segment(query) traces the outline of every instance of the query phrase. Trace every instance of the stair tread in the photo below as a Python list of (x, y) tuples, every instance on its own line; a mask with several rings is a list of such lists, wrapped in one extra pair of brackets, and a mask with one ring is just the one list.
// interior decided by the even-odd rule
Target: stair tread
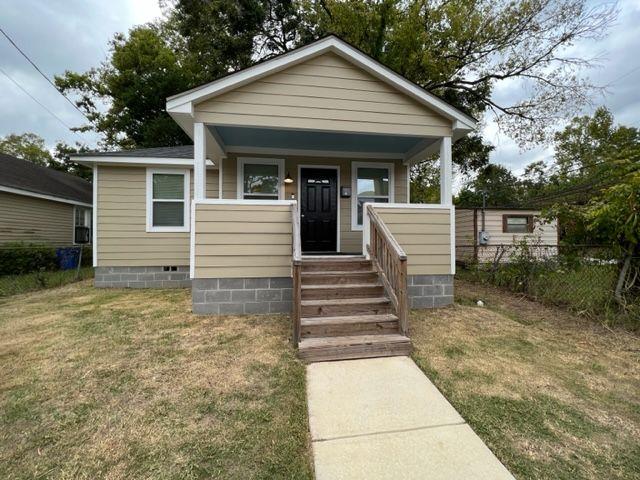
[(301, 276), (317, 276), (330, 275), (334, 276), (355, 275), (370, 275), (377, 272), (372, 269), (370, 270), (363, 270), (353, 271), (345, 270), (317, 271), (303, 271)]
[(302, 260), (303, 264), (306, 263), (320, 263), (324, 262), (329, 263), (352, 262), (371, 262), (363, 256), (340, 256), (338, 257), (303, 257)]
[(353, 345), (395, 343), (410, 343), (410, 339), (404, 335), (398, 334), (385, 334), (381, 335), (363, 335), (341, 336), (331, 337), (303, 338), (299, 344), (299, 349), (302, 350), (326, 347), (341, 347)]
[(338, 288), (342, 289), (345, 288), (349, 289), (366, 288), (374, 288), (383, 286), (381, 283), (367, 283), (363, 284), (357, 283), (348, 283), (346, 284), (319, 284), (305, 285), (301, 285), (301, 290), (314, 290), (333, 289)]
[(342, 316), (320, 317), (301, 317), (301, 326), (318, 326), (323, 325), (346, 324), (369, 323), (396, 321), (399, 319), (395, 314), (378, 314), (376, 315), (362, 315)]
[(348, 305), (371, 304), (382, 304), (389, 303), (390, 299), (386, 297), (360, 297), (356, 298), (347, 298), (325, 299), (319, 299), (301, 300), (301, 306), (313, 306), (336, 305)]

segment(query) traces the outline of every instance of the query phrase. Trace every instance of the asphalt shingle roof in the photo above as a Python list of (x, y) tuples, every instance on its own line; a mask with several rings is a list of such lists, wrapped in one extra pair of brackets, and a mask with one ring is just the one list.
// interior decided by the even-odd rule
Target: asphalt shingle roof
[(82, 178), (35, 164), (0, 152), (0, 186), (8, 187), (61, 198), (88, 204), (92, 204), (92, 184)]
[(185, 146), (164, 147), (160, 147), (140, 149), (125, 150), (106, 152), (89, 152), (77, 154), (73, 154), (73, 157), (120, 157), (163, 158), (170, 158), (193, 159), (194, 154), (193, 145), (183, 145)]

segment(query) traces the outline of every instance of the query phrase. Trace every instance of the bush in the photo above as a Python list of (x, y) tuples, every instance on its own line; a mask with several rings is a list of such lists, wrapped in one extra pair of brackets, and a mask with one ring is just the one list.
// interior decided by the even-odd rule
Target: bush
[(17, 242), (15, 243), (10, 243), (0, 246), (0, 276), (9, 275), (18, 275), (38, 271), (54, 270), (58, 269), (58, 263), (55, 248), (47, 245), (33, 243)]

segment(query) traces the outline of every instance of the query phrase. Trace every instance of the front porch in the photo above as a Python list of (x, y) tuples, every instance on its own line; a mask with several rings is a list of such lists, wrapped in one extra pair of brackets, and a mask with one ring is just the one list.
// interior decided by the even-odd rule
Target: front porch
[[(474, 129), (476, 121), (335, 37), (329, 37), (295, 51), (168, 99), (167, 110), (194, 140), (194, 196), (191, 213), (190, 275), (193, 287), (193, 310), (198, 313), (293, 313), (292, 339), (303, 357), (316, 360), (397, 354), (410, 348), (407, 332), (408, 308), (427, 308), (452, 303), (454, 267), (454, 212), (452, 204), (452, 143)], [(440, 203), (433, 205), (410, 204), (410, 166), (440, 156)], [(206, 187), (217, 174), (217, 198), (206, 195)], [(358, 255), (354, 258), (328, 257), (337, 254)], [(315, 260), (302, 255), (324, 255)]]

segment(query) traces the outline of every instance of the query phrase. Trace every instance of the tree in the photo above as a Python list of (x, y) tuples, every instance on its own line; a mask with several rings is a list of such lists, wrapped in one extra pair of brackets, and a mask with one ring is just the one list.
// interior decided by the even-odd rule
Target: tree
[[(89, 116), (92, 128), (103, 134), (105, 144), (125, 147), (171, 145), (186, 139), (162, 112), (165, 97), (304, 44), (330, 33), (335, 33), (419, 85), (480, 119), (488, 111), (493, 112), (501, 128), (523, 145), (545, 141), (556, 122), (584, 105), (597, 87), (580, 80), (580, 71), (593, 65), (591, 61), (566, 55), (567, 48), (578, 40), (602, 38), (616, 15), (615, 7), (608, 5), (592, 8), (586, 0), (463, 0), (452, 2), (437, 0), (283, 0), (177, 0), (165, 2), (165, 20), (160, 24), (134, 28), (128, 36), (118, 35), (112, 43), (112, 56), (105, 64), (84, 74), (68, 72), (56, 81), (62, 89), (80, 94), (79, 105)], [(490, 147), (483, 144), (480, 136), (470, 136), (457, 143), (455, 159), (464, 174), (487, 164)], [(530, 96), (515, 104), (501, 103), (491, 95), (497, 85), (506, 81), (519, 83)], [(96, 103), (107, 104), (107, 111), (102, 114)]]
[(48, 163), (52, 161), (51, 153), (46, 149), (44, 139), (33, 133), (25, 133), (21, 134), (11, 134), (0, 138), (0, 152), (46, 167)]
[[(181, 64), (178, 56), (171, 47), (162, 29), (154, 24), (132, 28), (128, 36), (117, 34), (111, 43), (111, 56), (108, 62), (83, 74), (66, 71), (63, 76), (55, 77), (56, 85), (64, 92), (73, 92), (79, 94), (78, 106), (92, 123), (82, 129), (92, 129), (103, 135), (102, 146), (126, 148), (181, 145), (190, 141), (180, 128), (168, 115), (165, 110), (166, 97), (188, 89), (192, 86), (194, 75), (187, 66)], [(105, 113), (102, 108), (104, 104), (109, 105)]]
[(522, 188), (519, 180), (511, 171), (500, 165), (490, 164), (481, 169), (476, 177), (467, 183), (460, 192), (456, 200), (456, 204), (461, 207), (477, 207), (482, 206), (482, 202), (483, 192), (486, 196), (486, 205), (494, 207), (513, 207), (521, 205)]
[(88, 151), (87, 146), (77, 144), (74, 148), (62, 142), (57, 143), (53, 153), (46, 149), (44, 139), (36, 134), (32, 133), (25, 133), (23, 134), (10, 134), (5, 137), (0, 138), (0, 152), (52, 169), (79, 176), (87, 180), (91, 179), (91, 169), (69, 161), (69, 154)]
[(439, 203), (440, 197), (440, 170), (437, 162), (428, 160), (411, 166), (410, 173), (410, 199), (411, 203)]

